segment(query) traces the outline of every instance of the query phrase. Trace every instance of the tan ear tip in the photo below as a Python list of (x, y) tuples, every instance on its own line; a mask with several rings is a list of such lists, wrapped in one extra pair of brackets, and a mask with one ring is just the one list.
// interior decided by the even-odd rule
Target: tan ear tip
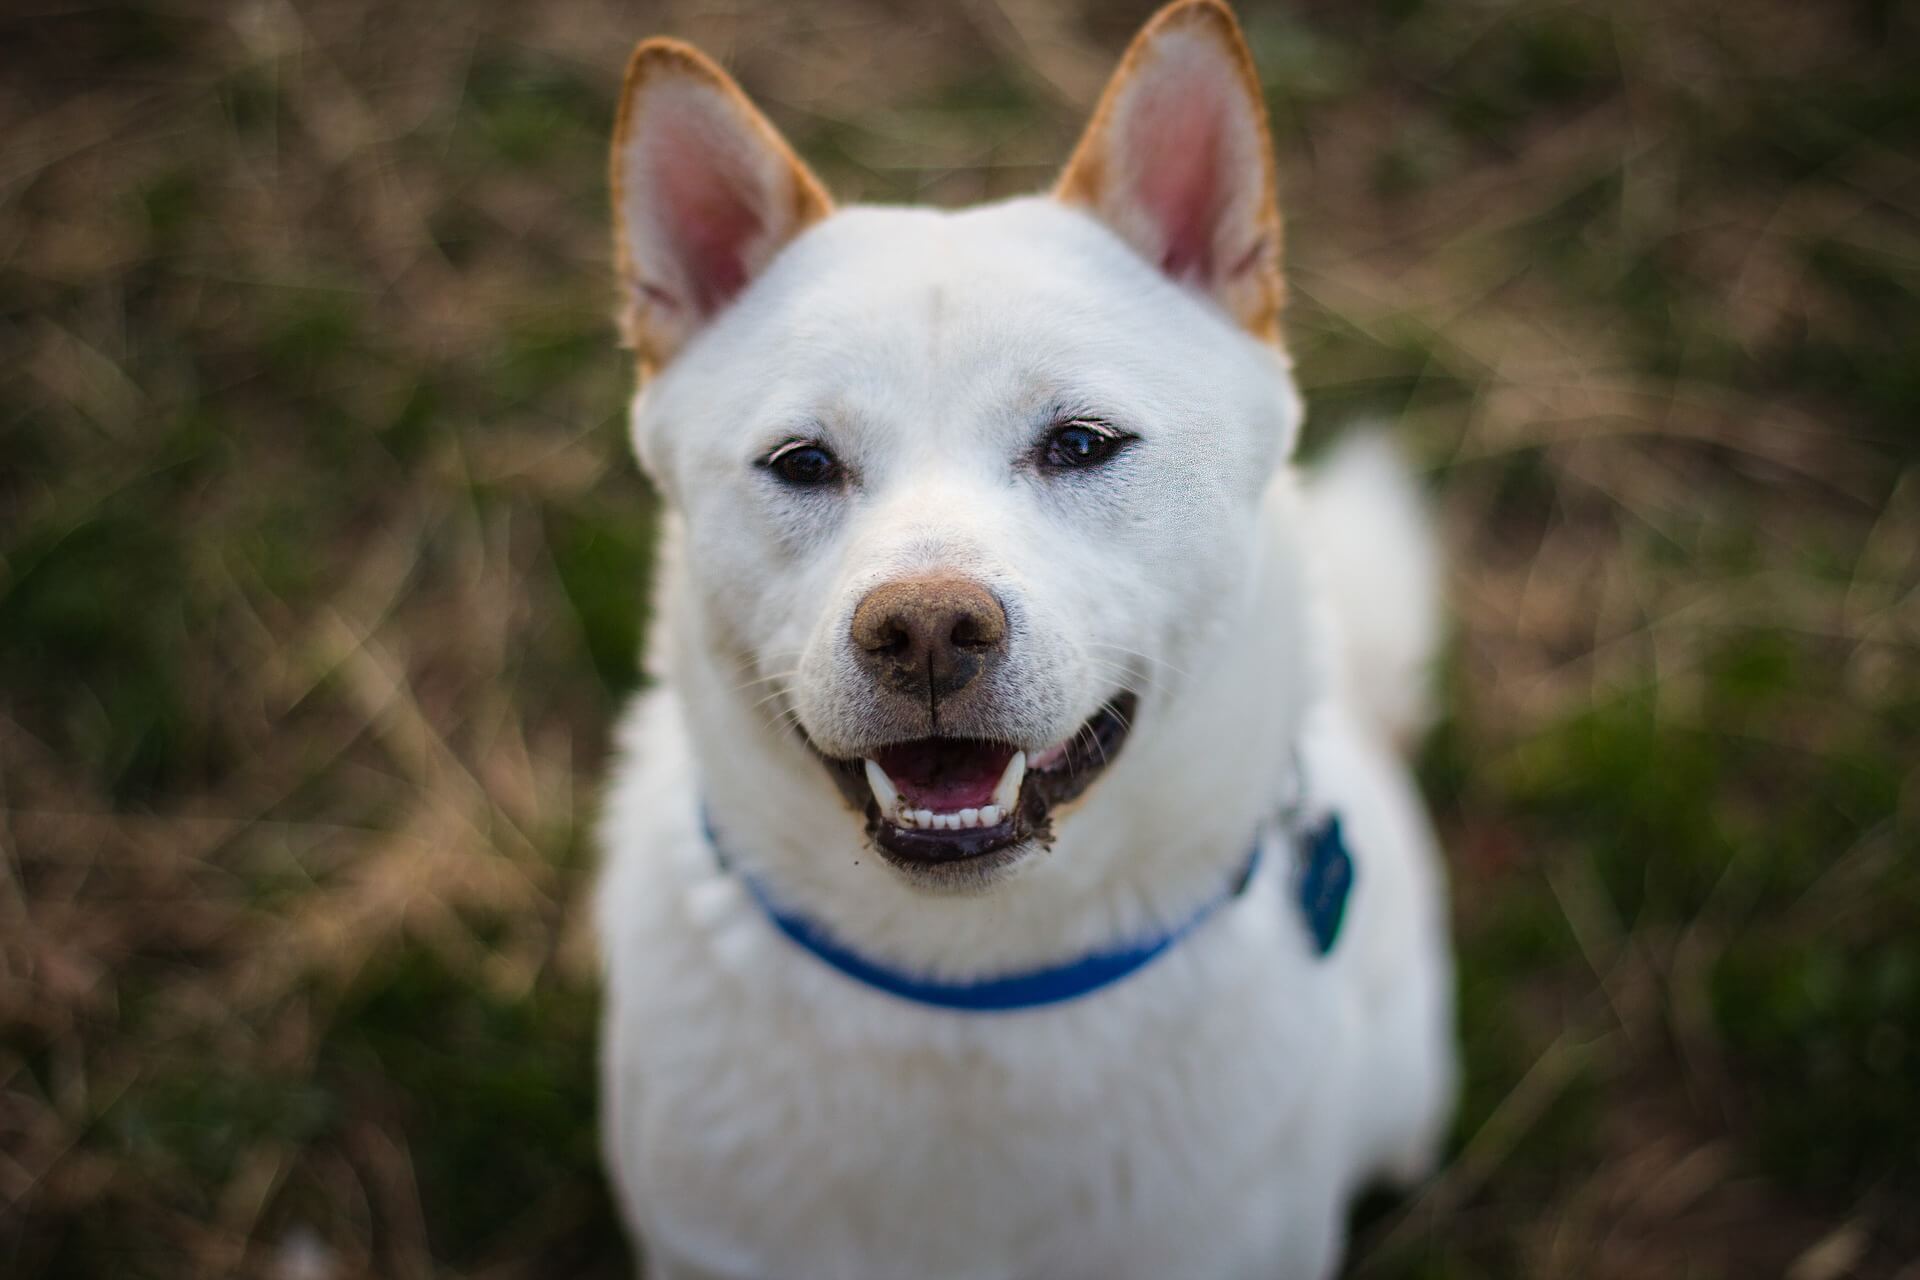
[(1246, 46), (1246, 38), (1240, 29), (1240, 20), (1223, 0), (1174, 0), (1172, 4), (1152, 16), (1140, 31), (1142, 41), (1180, 29), (1205, 29), (1222, 40), (1239, 48)]
[(1231, 7), (1223, 0), (1174, 0), (1154, 14), (1145, 27), (1146, 31), (1157, 31), (1191, 23), (1209, 23), (1224, 33), (1239, 34), (1240, 25)]
[(692, 74), (712, 83), (725, 84), (727, 80), (725, 73), (713, 60), (694, 45), (672, 37), (654, 36), (640, 41), (635, 47), (628, 61), (625, 76), (625, 91), (629, 94), (647, 77), (656, 72), (669, 70)]

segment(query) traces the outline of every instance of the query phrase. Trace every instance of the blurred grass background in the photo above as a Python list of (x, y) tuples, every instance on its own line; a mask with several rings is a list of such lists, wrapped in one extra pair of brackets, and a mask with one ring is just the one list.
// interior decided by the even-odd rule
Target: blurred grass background
[[(630, 368), (610, 329), (603, 157), (626, 49), (655, 31), (692, 37), (728, 63), (844, 199), (960, 203), (1044, 186), (1148, 0), (466, 4), (454, 0), (116, 4), (37, 0), (0, 16), (0, 1269), (7, 1276), (618, 1276), (627, 1267), (596, 1164), (592, 953), (580, 930), (593, 802), (611, 714), (635, 682), (655, 506), (621, 438)], [(1453, 863), (1470, 1076), (1452, 1162), (1426, 1191), (1364, 1212), (1350, 1273), (1368, 1277), (1920, 1277), (1920, 147), (1920, 6), (1889, 0), (1302, 0), (1241, 6), (1273, 108), (1289, 213), (1290, 335), (1312, 410), (1310, 449), (1357, 416), (1385, 417), (1430, 474), (1452, 555), (1457, 628), (1444, 722), (1422, 761)]]

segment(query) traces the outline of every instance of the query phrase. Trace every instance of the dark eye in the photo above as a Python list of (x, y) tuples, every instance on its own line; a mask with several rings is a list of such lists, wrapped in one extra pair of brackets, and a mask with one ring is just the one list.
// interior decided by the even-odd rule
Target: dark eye
[(762, 464), (784, 483), (794, 487), (817, 487), (834, 482), (842, 475), (839, 462), (827, 448), (812, 441), (793, 441), (781, 446), (763, 460)]
[(1074, 421), (1055, 428), (1043, 441), (1040, 452), (1041, 461), (1046, 466), (1060, 469), (1096, 467), (1113, 457), (1130, 438), (1103, 424)]

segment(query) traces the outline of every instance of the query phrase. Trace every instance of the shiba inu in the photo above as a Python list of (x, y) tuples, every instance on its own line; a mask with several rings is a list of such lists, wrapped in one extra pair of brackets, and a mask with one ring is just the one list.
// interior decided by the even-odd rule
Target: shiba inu
[(655, 1277), (1324, 1277), (1340, 1264), (1349, 1199), (1368, 1182), (1418, 1178), (1434, 1160), (1455, 1095), (1451, 976), (1440, 859), (1398, 747), (1421, 727), (1423, 670), (1437, 633), (1435, 553), (1411, 483), (1380, 444), (1361, 442), (1304, 480), (1290, 463), (1302, 411), (1281, 339), (1281, 227), (1264, 104), (1234, 18), (1218, 0), (1179, 0), (1137, 36), (1052, 192), (966, 210), (834, 206), (828, 194), (722, 71), (688, 45), (648, 39), (632, 55), (612, 151), (620, 319), (642, 371), (631, 437), (667, 505), (651, 688), (625, 718), (601, 831), (606, 863), (596, 914), (606, 969), (603, 1138), (621, 1206)]

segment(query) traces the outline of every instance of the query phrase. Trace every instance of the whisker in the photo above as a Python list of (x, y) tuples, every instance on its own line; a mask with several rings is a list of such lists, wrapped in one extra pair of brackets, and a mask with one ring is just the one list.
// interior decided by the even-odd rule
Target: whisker
[(755, 710), (769, 703), (786, 696), (789, 691), (784, 688), (775, 690), (751, 704), (750, 710)]
[(1110, 762), (1105, 752), (1104, 747), (1098, 735), (1089, 728), (1087, 731), (1091, 742), (1100, 756), (1102, 768), (1106, 767)]
[(762, 719), (762, 727), (771, 733), (790, 736), (795, 735), (800, 728), (797, 709), (789, 707), (780, 709), (775, 715)]
[(762, 653), (751, 654), (734, 665), (733, 670), (734, 674), (766, 663), (790, 661), (802, 657), (803, 650), (793, 649), (791, 650), (775, 650)]
[(1112, 650), (1157, 666), (1162, 667), (1183, 678), (1190, 678), (1189, 673), (1172, 663), (1137, 650), (1121, 645), (1097, 641), (1082, 641), (1086, 647)]
[(1157, 686), (1148, 675), (1124, 664), (1086, 654), (1086, 660), (1111, 677), (1117, 677), (1120, 687), (1125, 691), (1137, 694), (1142, 691), (1133, 684), (1136, 678), (1151, 688)]
[(735, 686), (730, 692), (741, 692), (754, 686), (772, 681), (790, 678), (799, 674), (797, 669), (763, 675)]
[[(1073, 740), (1075, 744), (1084, 735), (1100, 754), (1102, 767), (1106, 767), (1107, 759), (1097, 737), (1093, 732), (1089, 723), (1083, 723), (1076, 732)], [(1067, 758), (1070, 768), (1075, 754), (1073, 751), (1068, 751)]]

